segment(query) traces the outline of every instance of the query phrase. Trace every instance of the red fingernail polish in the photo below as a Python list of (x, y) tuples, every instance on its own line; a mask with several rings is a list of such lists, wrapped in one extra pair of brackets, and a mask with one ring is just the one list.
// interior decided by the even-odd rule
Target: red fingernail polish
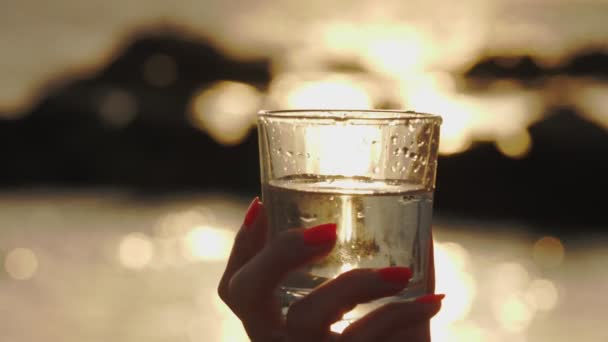
[(331, 223), (320, 225), (306, 229), (303, 233), (303, 238), (306, 244), (311, 245), (322, 245), (332, 243), (336, 241), (337, 237), (336, 229), (338, 225)]
[(250, 228), (258, 215), (262, 205), (258, 197), (255, 197), (253, 201), (251, 203), (247, 211), (243, 224), (244, 228), (246, 229)]
[(405, 267), (388, 267), (386, 268), (382, 268), (377, 271), (380, 277), (385, 281), (396, 284), (403, 285), (407, 284), (407, 283), (412, 276), (412, 272), (409, 268)]
[(444, 299), (445, 295), (446, 294), (430, 294), (417, 298), (415, 301), (419, 303), (436, 303)]

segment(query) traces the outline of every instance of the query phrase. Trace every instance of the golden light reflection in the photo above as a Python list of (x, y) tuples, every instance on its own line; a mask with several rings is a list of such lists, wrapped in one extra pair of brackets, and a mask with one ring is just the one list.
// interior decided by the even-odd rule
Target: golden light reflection
[[(234, 342), (243, 342), (250, 341), (243, 327), (241, 322), (238, 318), (218, 296), (212, 291), (212, 297), (211, 302), (215, 312), (219, 315), (221, 329), (220, 329), (221, 341)], [(197, 336), (197, 342), (206, 337), (204, 336)], [(209, 310), (205, 306), (204, 310)]]
[(310, 31), (310, 40), (316, 42), (320, 42), (324, 49), (332, 56), (344, 57), (348, 57), (359, 54), (357, 52), (361, 47), (361, 29), (352, 22), (346, 21), (333, 20), (328, 22), (321, 23), (320, 27), (317, 27), (317, 31)]
[(608, 97), (608, 87), (604, 84), (591, 84), (591, 85), (579, 88), (576, 95), (576, 101), (577, 105), (581, 110), (581, 115), (590, 121), (595, 123), (607, 130), (608, 130), (608, 106), (606, 106), (606, 100)]
[(446, 297), (442, 303), (442, 309), (439, 313), (432, 321), (432, 329), (433, 333), (437, 332), (438, 334), (450, 324), (456, 321), (466, 318), (471, 309), (476, 293), (476, 285), (475, 280), (472, 275), (468, 270), (469, 252), (460, 245), (452, 242), (441, 243), (435, 242), (436, 293), (445, 293)]
[(390, 26), (389, 24), (376, 27), (372, 27), (366, 31), (367, 34), (363, 43), (358, 46), (363, 49), (362, 53), (364, 61), (370, 69), (392, 77), (399, 75), (404, 75), (413, 70), (421, 70), (429, 60), (428, 51), (430, 48), (427, 42), (421, 35), (421, 31), (408, 26), (400, 25)]
[[(445, 72), (428, 73), (423, 71), (437, 51), (433, 51), (423, 37), (429, 32), (400, 23), (366, 24), (362, 27), (348, 22), (331, 22), (314, 34), (329, 50), (325, 52), (331, 55), (338, 50), (345, 51), (346, 55), (360, 57), (368, 69), (385, 75), (389, 79), (396, 79), (405, 84), (405, 107), (417, 110), (441, 114), (444, 118), (439, 150), (441, 154), (453, 154), (465, 151), (476, 141), (494, 141), (505, 155), (516, 158), (523, 156), (528, 149), (521, 133), (537, 116), (531, 112), (534, 104), (526, 93), (520, 96), (504, 95), (469, 95), (456, 92), (454, 78)], [(381, 95), (364, 82), (346, 74), (321, 72), (320, 66), (316, 64), (317, 80), (290, 76), (289, 70), (276, 74), (271, 84), (269, 95), (271, 105), (286, 108), (372, 108), (375, 100), (386, 101), (386, 91)], [(222, 115), (214, 106), (218, 103), (226, 103), (222, 106), (239, 106), (250, 101), (234, 101), (235, 96), (226, 96), (229, 100), (225, 101), (217, 100), (218, 94), (210, 90), (197, 95), (193, 101), (192, 122), (198, 127), (207, 131), (218, 141), (225, 144), (236, 144), (246, 136), (250, 122), (241, 115)], [(149, 65), (171, 65), (165, 55), (151, 56), (147, 69), (172, 69), (168, 68), (153, 68)], [(209, 103), (215, 103), (210, 110), (203, 110), (203, 97)], [(247, 111), (240, 109), (241, 113), (254, 113), (255, 109)], [(260, 99), (258, 94), (256, 102), (259, 107)]]
[(528, 303), (530, 303), (535, 309), (543, 311), (549, 311), (553, 309), (557, 306), (559, 298), (559, 293), (556, 285), (551, 281), (547, 279), (537, 279), (532, 281), (530, 285), (525, 294), (525, 297)]
[(559, 266), (563, 262), (565, 254), (565, 249), (562, 243), (558, 238), (551, 236), (546, 236), (541, 238), (534, 243), (532, 251), (533, 259), (539, 266), (547, 268), (551, 268)]
[(407, 83), (403, 84), (403, 91), (406, 97), (405, 101), (408, 107), (417, 111), (431, 113), (441, 115), (443, 119), (439, 149), (440, 154), (450, 154), (462, 152), (468, 148), (471, 144), (471, 136), (470, 128), (473, 124), (470, 108), (466, 107), (465, 103), (459, 100), (454, 93), (454, 81), (451, 76), (443, 73), (437, 74), (424, 74), (412, 75)]
[[(332, 20), (324, 22), (309, 32), (309, 41), (315, 45), (325, 55), (348, 59), (357, 58), (368, 70), (390, 78), (402, 78), (412, 71), (425, 70), (432, 66), (453, 70), (467, 63), (475, 56), (477, 47), (481, 45), (480, 34), (471, 24), (461, 22), (452, 26), (451, 35), (446, 32), (440, 35), (425, 27), (418, 22), (405, 22), (396, 20), (387, 19), (380, 21), (371, 20), (357, 21)], [(451, 58), (443, 58), (447, 52)], [(378, 6), (373, 10), (379, 10), (383, 6)], [(453, 36), (458, 36), (458, 39), (452, 39)], [(459, 41), (457, 45), (453, 40)]]
[(524, 331), (532, 321), (537, 311), (544, 307), (548, 310), (556, 305), (557, 301), (557, 293), (551, 291), (554, 286), (552, 282), (539, 279), (533, 281), (530, 273), (522, 264), (515, 262), (507, 262), (496, 265), (490, 275), (490, 281), (491, 293), (502, 294), (499, 296), (492, 296), (490, 299), (490, 304), (496, 320), (504, 330), (510, 333), (516, 333)]
[(511, 332), (520, 332), (526, 329), (535, 315), (535, 309), (528, 304), (525, 299), (520, 296), (513, 294), (497, 298), (494, 304), (494, 308), (495, 316), (498, 321), (505, 330)]
[(487, 334), (479, 325), (472, 321), (468, 320), (463, 321), (459, 321), (452, 324), (445, 328), (432, 330), (432, 340), (436, 342), (471, 342), (496, 341), (488, 338)]
[(150, 264), (151, 267), (159, 269), (167, 267), (172, 267), (180, 265), (185, 262), (190, 260), (184, 257), (184, 250), (182, 242), (178, 237), (165, 237), (155, 236), (153, 240), (154, 248), (154, 263)]
[(347, 272), (356, 268), (356, 265), (353, 265), (349, 263), (344, 263), (340, 268), (339, 274), (336, 273), (336, 277), (340, 274), (343, 273)]
[(230, 81), (220, 81), (208, 89), (202, 91), (194, 96), (191, 105), (190, 120), (194, 126), (206, 132), (214, 139), (221, 144), (230, 145), (238, 144), (245, 138), (255, 122), (256, 114), (260, 107), (262, 102), (261, 94), (258, 90), (251, 86), (243, 83)]
[[(224, 256), (229, 252), (231, 243), (225, 241), (232, 238), (233, 234), (218, 227), (216, 214), (217, 212), (205, 206), (196, 206), (189, 209), (170, 212), (161, 216), (154, 228), (155, 263), (153, 267), (161, 267), (172, 266), (186, 262), (193, 262), (223, 260)], [(222, 252), (222, 248), (227, 249)]]
[(401, 90), (405, 107), (418, 111), (442, 115), (441, 137), (439, 148), (439, 152), (444, 155), (464, 152), (470, 147), (473, 141), (498, 141), (508, 157), (522, 157), (529, 149), (531, 140), (527, 134), (527, 127), (540, 118), (540, 99), (538, 94), (506, 89), (500, 92), (491, 92), (475, 95), (457, 92), (454, 77), (446, 73), (437, 72), (433, 73), (414, 73), (402, 80)]
[[(329, 175), (333, 175), (354, 176), (363, 174), (367, 174), (372, 163), (373, 156), (381, 154), (381, 143), (372, 143), (379, 140), (380, 131), (376, 127), (370, 126), (339, 125), (337, 126), (319, 126), (312, 130), (307, 130), (305, 143), (312, 145), (307, 148), (311, 156), (313, 165), (320, 174)], [(352, 215), (344, 217), (346, 226), (350, 225), (349, 221), (352, 217)], [(343, 210), (349, 209), (343, 206)], [(341, 138), (336, 139), (337, 135)]]
[(132, 233), (125, 236), (120, 242), (118, 254), (119, 260), (124, 267), (132, 269), (141, 269), (147, 266), (153, 258), (154, 252), (154, 246), (152, 240), (146, 235), (142, 233)]
[(373, 104), (372, 99), (365, 89), (346, 78), (338, 77), (329, 77), (316, 81), (302, 82), (288, 92), (286, 103), (288, 108), (307, 109), (329, 108), (338, 109), (342, 108), (355, 109), (367, 109), (372, 108)]
[(186, 249), (186, 257), (192, 260), (205, 261), (219, 261), (226, 260), (230, 253), (235, 234), (230, 231), (207, 226), (194, 227), (185, 237)]
[(335, 323), (330, 326), (330, 330), (335, 333), (342, 333), (352, 322), (355, 318), (361, 316), (361, 314), (356, 308), (348, 312), (343, 315), (341, 320)]
[(490, 285), (493, 288), (492, 293), (501, 293), (505, 294), (510, 293), (518, 293), (524, 290), (528, 285), (531, 278), (529, 272), (522, 264), (515, 262), (505, 262), (494, 266), (490, 273)]
[(216, 223), (217, 218), (213, 210), (204, 206), (197, 206), (193, 208), (185, 210), (171, 212), (164, 215), (159, 219), (155, 229), (155, 234), (162, 238), (181, 238), (186, 234), (194, 227), (202, 225), (212, 225)]
[(443, 155), (449, 155), (461, 153), (469, 149), (472, 145), (472, 140), (463, 134), (457, 134), (455, 135), (448, 135), (445, 139), (441, 137), (440, 142), (439, 153)]
[(528, 154), (531, 148), (532, 142), (531, 136), (527, 130), (523, 130), (513, 135), (505, 136), (498, 137), (496, 141), (496, 146), (500, 152), (506, 156), (511, 158), (518, 159), (522, 158)]
[(38, 259), (35, 253), (31, 249), (25, 248), (15, 248), (8, 253), (5, 259), (4, 264), (6, 271), (11, 278), (18, 280), (26, 280), (32, 278), (36, 273), (38, 269)]

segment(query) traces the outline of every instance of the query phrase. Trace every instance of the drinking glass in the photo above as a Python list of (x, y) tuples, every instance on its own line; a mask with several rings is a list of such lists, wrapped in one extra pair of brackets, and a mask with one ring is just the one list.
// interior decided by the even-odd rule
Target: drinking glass
[(439, 131), (441, 120), (439, 116), (408, 111), (358, 110), (288, 110), (284, 111), (261, 111), (258, 116), (259, 144), (263, 201), (268, 214), (270, 239), (285, 230), (293, 228), (306, 228), (325, 223), (336, 223), (338, 239), (334, 249), (327, 257), (289, 275), (281, 285), (280, 294), (282, 309), (285, 314), (290, 304), (307, 294), (320, 284), (354, 268), (379, 268), (393, 266), (409, 267), (414, 272), (407, 288), (397, 295), (360, 305), (344, 319), (354, 320), (388, 301), (408, 300), (428, 293), (428, 268), (433, 195), (435, 185)]

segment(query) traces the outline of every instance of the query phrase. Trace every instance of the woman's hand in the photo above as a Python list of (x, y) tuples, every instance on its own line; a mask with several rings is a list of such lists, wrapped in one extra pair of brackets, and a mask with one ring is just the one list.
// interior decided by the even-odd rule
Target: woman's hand
[[(308, 341), (326, 341), (332, 338), (339, 341), (430, 341), (429, 320), (440, 310), (442, 295), (429, 295), (412, 302), (396, 302), (385, 305), (361, 318), (349, 326), (339, 335), (331, 333), (330, 326), (358, 304), (398, 293), (406, 287), (411, 274), (409, 269), (401, 267), (392, 267), (381, 269), (356, 269), (345, 273), (313, 290), (309, 295), (291, 305), (285, 320), (281, 315), (275, 291), (282, 279), (290, 272), (328, 254), (336, 243), (336, 225), (326, 224), (306, 229), (293, 229), (282, 233), (266, 244), (267, 218), (262, 203), (256, 198), (250, 206), (241, 229), (238, 233), (225, 271), (219, 285), (218, 291), (221, 298), (241, 320), (252, 341)], [(430, 288), (434, 288), (434, 273), (431, 241), (430, 278)]]

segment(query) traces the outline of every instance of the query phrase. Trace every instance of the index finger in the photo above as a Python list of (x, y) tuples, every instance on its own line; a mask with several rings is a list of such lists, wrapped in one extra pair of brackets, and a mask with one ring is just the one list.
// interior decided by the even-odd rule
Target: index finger
[(275, 292), (281, 281), (288, 273), (327, 254), (332, 250), (337, 237), (335, 224), (324, 224), (306, 229), (292, 229), (281, 233), (266, 245), (263, 250), (246, 263), (231, 279), (228, 286), (228, 296), (234, 311), (242, 321), (250, 337), (255, 341), (268, 341), (273, 340), (277, 330), (281, 328), (282, 322)]

